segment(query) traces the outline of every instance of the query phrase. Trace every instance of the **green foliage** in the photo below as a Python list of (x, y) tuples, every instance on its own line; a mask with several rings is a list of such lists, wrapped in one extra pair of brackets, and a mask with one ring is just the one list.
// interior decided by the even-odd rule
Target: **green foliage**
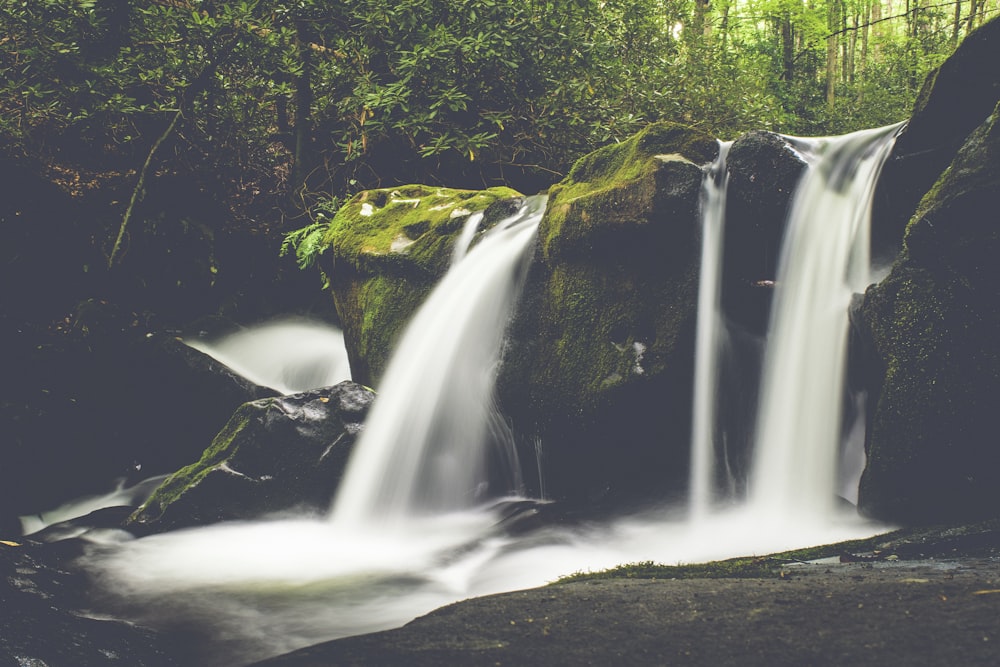
[(964, 34), (999, 10), (997, 0), (983, 0), (972, 18), (963, 6), (912, 3), (905, 14), (872, 0), (752, 0), (746, 3), (669, 0), (541, 0), (514, 3), (491, 0), (240, 0), (162, 0), (147, 3), (130, 0), (24, 0), (0, 5), (0, 139), (10, 149), (93, 170), (136, 171), (178, 110), (182, 119), (150, 168), (194, 171), (221, 185), (235, 209), (293, 194), (298, 209), (360, 190), (422, 181), (469, 189), (503, 183), (530, 192), (560, 180), (575, 159), (603, 145), (623, 140), (657, 119), (682, 122), (724, 139), (753, 128), (800, 134), (830, 133), (895, 122), (907, 115), (924, 75), (947, 56)]
[(305, 227), (288, 232), (284, 235), (280, 250), (280, 256), (294, 254), (300, 269), (305, 269), (315, 266), (319, 255), (327, 249), (328, 245), (324, 241), (339, 206), (339, 199), (331, 197), (321, 199), (312, 211), (314, 221)]

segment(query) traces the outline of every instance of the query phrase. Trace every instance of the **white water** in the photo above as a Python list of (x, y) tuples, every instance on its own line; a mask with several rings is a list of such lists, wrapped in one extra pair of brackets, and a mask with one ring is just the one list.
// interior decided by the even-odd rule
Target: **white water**
[[(104, 582), (116, 613), (157, 626), (172, 624), (180, 617), (207, 635), (199, 665), (239, 665), (328, 639), (394, 627), (444, 604), (473, 596), (542, 585), (561, 575), (645, 560), (674, 564), (762, 554), (871, 535), (882, 530), (849, 514), (831, 513), (824, 500), (822, 517), (794, 512), (796, 500), (774, 502), (758, 487), (771, 483), (770, 471), (754, 471), (754, 504), (706, 513), (692, 522), (684, 509), (660, 509), (609, 523), (546, 527), (517, 537), (498, 528), (504, 510), (479, 504), (477, 490), (483, 482), (480, 453), (468, 464), (455, 465), (450, 446), (438, 451), (435, 443), (450, 443), (447, 434), (477, 439), (486, 427), (463, 424), (471, 412), (489, 422), (488, 391), (486, 405), (454, 405), (427, 427), (427, 406), (410, 413), (408, 403), (425, 401), (440, 385), (482, 388), (491, 376), (506, 314), (442, 315), (437, 303), (427, 305), (438, 316), (419, 325), (437, 334), (413, 333), (420, 344), (402, 346), (397, 354), (404, 369), (441, 354), (444, 348), (472, 354), (472, 361), (436, 360), (434, 365), (452, 365), (455, 373), (447, 382), (427, 372), (398, 371), (410, 388), (391, 398), (396, 382), (389, 374), (366, 427), (372, 439), (362, 444), (338, 499), (335, 520), (291, 518), (277, 521), (227, 524), (136, 539), (122, 533), (98, 533), (86, 566)], [(486, 264), (485, 238), (448, 274), (462, 283), (458, 294), (445, 299), (457, 309), (479, 307), (470, 291), (490, 270), (511, 271), (510, 259)], [(467, 349), (465, 342), (445, 338), (464, 321), (481, 317), (496, 318), (493, 330), (471, 329), (465, 335), (491, 342), (493, 353)], [(434, 434), (423, 457), (442, 461), (425, 465), (395, 443), (405, 440), (414, 449), (413, 434)], [(513, 227), (508, 230), (510, 244), (529, 243), (533, 228)], [(411, 500), (418, 506), (444, 508), (441, 512), (414, 511)], [(399, 423), (385, 424), (381, 414), (393, 414)], [(787, 474), (772, 483), (794, 486)], [(388, 516), (400, 519), (387, 524), (376, 519)], [(857, 251), (852, 267), (864, 264)], [(831, 426), (839, 437), (840, 422)], [(824, 145), (841, 146), (839, 139)]]
[(702, 240), (695, 355), (690, 487), (690, 512), (693, 522), (704, 518), (710, 510), (715, 496), (716, 419), (719, 376), (720, 340), (723, 325), (720, 304), (726, 193), (728, 183), (727, 158), (732, 142), (720, 142), (719, 155), (708, 171), (703, 182), (701, 200)]
[(117, 506), (137, 506), (146, 500), (155, 488), (165, 480), (166, 474), (148, 478), (130, 486), (126, 486), (127, 481), (123, 478), (115, 482), (114, 489), (106, 493), (82, 497), (36, 514), (19, 516), (23, 534), (29, 535), (55, 524), (84, 516), (99, 509)]
[(409, 323), (380, 384), (382, 388), (347, 467), (334, 504), (333, 518), (338, 524), (404, 520), (421, 513), (465, 510), (483, 501), (489, 489), (489, 446), (500, 446), (499, 458), (508, 461), (506, 494), (520, 491), (519, 471), (512, 443), (499, 428), (491, 429), (498, 419), (493, 402), (494, 378), (506, 325), (518, 294), (526, 256), (544, 209), (544, 198), (530, 198), (518, 213), (494, 226), (467, 255), (458, 253), (456, 262)]
[(351, 377), (342, 331), (338, 328), (319, 321), (297, 317), (271, 320), (215, 339), (192, 338), (183, 340), (186, 344), (212, 357), (255, 384), (269, 387), (285, 395), (336, 384)]
[(784, 520), (791, 516), (823, 518), (834, 509), (841, 437), (849, 305), (852, 293), (863, 291), (870, 282), (869, 250), (871, 202), (879, 171), (892, 146), (899, 125), (830, 138), (795, 141), (812, 161), (794, 195), (779, 263), (765, 355), (751, 476), (749, 481), (750, 503), (757, 513)]

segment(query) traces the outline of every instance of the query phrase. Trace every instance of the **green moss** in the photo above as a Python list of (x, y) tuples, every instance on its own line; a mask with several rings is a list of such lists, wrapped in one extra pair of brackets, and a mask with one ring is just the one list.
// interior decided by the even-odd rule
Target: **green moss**
[(405, 257), (406, 263), (431, 274), (439, 273), (450, 255), (442, 248), (451, 244), (443, 239), (458, 232), (470, 214), (487, 209), (491, 204), (521, 195), (510, 188), (501, 187), (480, 191), (467, 191), (416, 185), (408, 185), (390, 189), (371, 190), (360, 193), (342, 206), (331, 222), (324, 238), (324, 243), (332, 247), (336, 261), (345, 261), (358, 268), (365, 268), (370, 261), (382, 266)]
[(866, 538), (787, 551), (764, 556), (742, 557), (706, 563), (679, 565), (664, 565), (649, 561), (621, 565), (607, 570), (588, 573), (578, 573), (560, 578), (555, 585), (577, 581), (628, 578), (639, 579), (750, 578), (786, 577), (790, 572), (787, 566), (846, 555), (848, 561), (914, 559), (933, 558), (943, 554), (952, 557), (969, 554), (994, 553), (1000, 546), (1000, 519), (990, 519), (983, 522), (900, 529)]
[(700, 189), (701, 166), (714, 159), (718, 151), (718, 141), (694, 129), (669, 123), (656, 123), (623, 142), (605, 147), (578, 160), (565, 180), (551, 188), (549, 206), (540, 229), (541, 247), (544, 255), (548, 257), (568, 248), (589, 242), (598, 243), (604, 238), (599, 230), (606, 227), (625, 228), (653, 224), (672, 194), (683, 200), (689, 198), (691, 185)]

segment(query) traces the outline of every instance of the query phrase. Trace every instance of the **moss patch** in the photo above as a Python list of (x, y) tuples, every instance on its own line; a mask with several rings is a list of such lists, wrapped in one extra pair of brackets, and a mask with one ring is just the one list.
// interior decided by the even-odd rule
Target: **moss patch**
[(560, 578), (555, 585), (579, 581), (613, 579), (769, 578), (787, 576), (789, 566), (822, 559), (837, 558), (844, 562), (867, 562), (905, 560), (976, 555), (983, 553), (993, 553), (1000, 548), (1000, 519), (990, 519), (977, 523), (902, 529), (866, 538), (781, 552), (764, 556), (741, 557), (706, 563), (679, 565), (666, 565), (648, 561), (621, 565), (607, 570), (589, 573), (578, 573)]
[(329, 226), (324, 242), (331, 246), (336, 261), (345, 261), (360, 269), (373, 268), (396, 264), (413, 267), (430, 275), (439, 275), (447, 266), (454, 237), (471, 214), (485, 210), (495, 203), (522, 196), (511, 188), (499, 187), (481, 191), (456, 190), (418, 185), (407, 185), (396, 188), (366, 191), (358, 194), (340, 208)]
[(700, 167), (714, 159), (718, 152), (718, 141), (693, 129), (670, 123), (656, 123), (623, 142), (605, 147), (578, 160), (565, 179), (550, 190), (549, 207), (540, 228), (541, 248), (546, 258), (565, 252), (571, 252), (583, 246), (584, 250), (610, 242), (627, 239), (631, 235), (642, 237), (636, 229), (664, 221), (664, 209), (684, 199), (692, 179), (700, 186)]

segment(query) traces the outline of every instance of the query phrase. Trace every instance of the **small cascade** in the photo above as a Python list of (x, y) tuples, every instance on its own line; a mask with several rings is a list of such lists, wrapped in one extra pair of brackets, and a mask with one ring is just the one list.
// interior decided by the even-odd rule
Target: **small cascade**
[(702, 518), (709, 512), (715, 496), (717, 414), (717, 400), (719, 379), (720, 341), (723, 325), (720, 309), (722, 262), (726, 198), (728, 181), (727, 160), (731, 142), (720, 142), (719, 156), (709, 168), (703, 182), (701, 200), (702, 238), (695, 357), (690, 486), (690, 504), (692, 521)]
[(484, 216), (484, 212), (480, 211), (472, 214), (467, 219), (460, 234), (455, 243), (452, 254), (451, 264), (454, 265), (461, 261), (466, 255)]
[[(506, 494), (520, 489), (519, 471), (511, 437), (493, 404), (495, 373), (505, 329), (519, 291), (526, 263), (545, 204), (545, 197), (531, 197), (517, 214), (497, 224), (465, 255), (459, 258), (409, 323), (380, 384), (380, 392), (341, 483), (333, 510), (334, 524), (400, 519), (423, 514), (465, 510), (483, 501), (488, 494), (496, 495), (496, 485)], [(489, 464), (491, 457), (507, 470), (507, 479), (497, 484)]]
[(271, 320), (215, 339), (192, 338), (183, 340), (187, 345), (212, 357), (243, 377), (258, 385), (269, 387), (283, 394), (290, 394), (333, 385), (350, 378), (350, 369), (342, 331), (338, 328), (320, 321), (305, 318), (296, 317)]
[(899, 129), (898, 125), (836, 137), (809, 140), (791, 139), (792, 145), (804, 153), (810, 165), (794, 195), (779, 262), (761, 384), (751, 476), (749, 480), (750, 505), (758, 516), (799, 516), (821, 518), (832, 513), (836, 491), (838, 460), (843, 430), (842, 425), (849, 302), (853, 293), (863, 291), (870, 282), (869, 250), (871, 202), (878, 176)]

